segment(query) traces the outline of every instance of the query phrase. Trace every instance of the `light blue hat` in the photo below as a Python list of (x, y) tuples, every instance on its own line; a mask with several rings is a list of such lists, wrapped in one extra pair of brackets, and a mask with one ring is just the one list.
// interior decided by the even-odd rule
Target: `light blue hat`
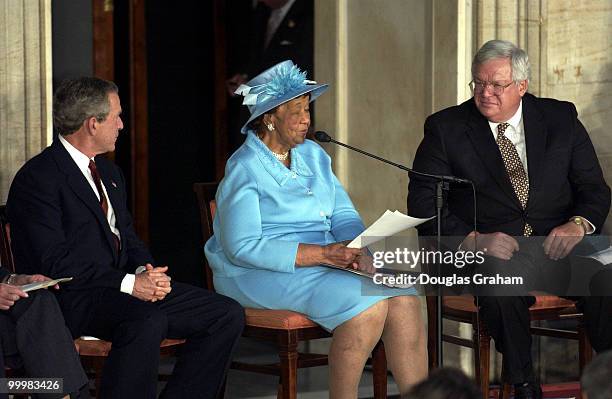
[(268, 111), (284, 103), (308, 93), (310, 93), (310, 103), (329, 88), (327, 84), (318, 84), (314, 81), (307, 80), (305, 72), (300, 71), (298, 67), (290, 60), (286, 60), (268, 69), (252, 79), (248, 82), (239, 86), (235, 93), (244, 96), (243, 105), (247, 105), (251, 115), (248, 120), (241, 129), (241, 133), (246, 134), (248, 129), (247, 126), (254, 120)]

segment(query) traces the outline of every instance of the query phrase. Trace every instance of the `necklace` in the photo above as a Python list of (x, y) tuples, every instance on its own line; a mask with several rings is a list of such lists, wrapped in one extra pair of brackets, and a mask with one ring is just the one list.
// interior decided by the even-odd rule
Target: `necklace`
[(271, 151), (275, 158), (282, 162), (286, 161), (287, 160), (289, 155), (289, 151), (288, 151), (284, 153), (277, 153), (273, 151)]

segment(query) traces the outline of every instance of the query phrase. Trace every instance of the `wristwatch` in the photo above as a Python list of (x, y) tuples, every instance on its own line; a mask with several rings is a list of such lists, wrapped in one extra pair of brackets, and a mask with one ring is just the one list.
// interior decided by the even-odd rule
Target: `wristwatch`
[(574, 223), (582, 227), (584, 231), (585, 235), (587, 231), (587, 230), (586, 226), (584, 222), (583, 218), (577, 216), (577, 217), (572, 218), (573, 223)]

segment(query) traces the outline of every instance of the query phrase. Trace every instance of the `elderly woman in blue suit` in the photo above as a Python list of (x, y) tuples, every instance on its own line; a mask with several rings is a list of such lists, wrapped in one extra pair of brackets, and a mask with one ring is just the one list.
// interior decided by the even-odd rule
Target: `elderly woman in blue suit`
[[(388, 363), (401, 393), (407, 392), (410, 386), (424, 378), (427, 372), (427, 353), (419, 300), (414, 290), (384, 289), (374, 285), (370, 280), (352, 274), (322, 266), (326, 263), (344, 267), (360, 267), (361, 251), (347, 247), (345, 242), (354, 238), (364, 230), (364, 225), (344, 189), (332, 171), (330, 158), (320, 146), (306, 138), (310, 123), (309, 104), (327, 89), (327, 85), (312, 82), (290, 61), (285, 61), (267, 70), (238, 89), (252, 115), (241, 131), (247, 135), (245, 143), (228, 160), (223, 181), (219, 184), (213, 237), (206, 243), (205, 252), (213, 271), (216, 291), (235, 299), (247, 307), (270, 309), (287, 309), (302, 313), (333, 333), (329, 357), (330, 375), (329, 382), (330, 398), (356, 398), (361, 371), (372, 349), (381, 337), (385, 345)], [(375, 290), (374, 294), (365, 293), (369, 285)]]

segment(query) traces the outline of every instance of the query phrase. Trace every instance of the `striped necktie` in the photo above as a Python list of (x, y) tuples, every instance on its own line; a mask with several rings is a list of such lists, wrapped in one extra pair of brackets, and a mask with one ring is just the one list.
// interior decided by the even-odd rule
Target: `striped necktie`
[[(91, 159), (88, 166), (94, 181), (97, 190), (99, 195), (99, 202), (103, 212), (106, 218), (108, 218), (108, 201), (103, 189), (100, 176), (94, 161)], [(120, 240), (118, 236), (111, 231), (116, 248), (118, 254), (120, 250)]]

